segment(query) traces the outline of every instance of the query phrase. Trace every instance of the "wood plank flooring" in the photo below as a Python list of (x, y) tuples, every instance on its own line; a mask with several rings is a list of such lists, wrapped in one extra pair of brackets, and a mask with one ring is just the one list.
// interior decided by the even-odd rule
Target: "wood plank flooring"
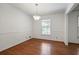
[(4, 51), (0, 52), (0, 55), (78, 55), (79, 53), (79, 45), (77, 44), (69, 44), (69, 46), (65, 46), (64, 43), (60, 42), (53, 41), (49, 40), (35, 39), (31, 39), (29, 40), (24, 42), (20, 44), (8, 49)]

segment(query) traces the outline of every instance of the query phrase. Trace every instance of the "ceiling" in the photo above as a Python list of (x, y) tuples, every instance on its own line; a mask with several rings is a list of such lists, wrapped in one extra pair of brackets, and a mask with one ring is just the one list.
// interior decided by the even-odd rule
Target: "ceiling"
[[(38, 6), (36, 7), (35, 3), (12, 3), (14, 4), (9, 4), (16, 7), (27, 13), (31, 15), (35, 15), (37, 11), (38, 14), (39, 15), (46, 15), (59, 12), (65, 12), (66, 9), (70, 3), (38, 3)], [(37, 7), (37, 10), (36, 9)]]

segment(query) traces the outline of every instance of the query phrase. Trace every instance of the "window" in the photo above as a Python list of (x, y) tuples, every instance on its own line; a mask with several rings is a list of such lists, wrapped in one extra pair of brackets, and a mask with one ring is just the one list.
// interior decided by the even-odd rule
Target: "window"
[(50, 35), (51, 34), (50, 31), (50, 19), (46, 19), (48, 20), (41, 20), (42, 28), (42, 35)]

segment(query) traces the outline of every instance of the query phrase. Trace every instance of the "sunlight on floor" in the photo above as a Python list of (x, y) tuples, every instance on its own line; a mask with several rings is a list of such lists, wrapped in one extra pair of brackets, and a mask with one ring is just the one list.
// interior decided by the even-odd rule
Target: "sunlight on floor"
[(41, 54), (46, 55), (47, 54), (51, 54), (51, 45), (46, 43), (42, 43), (41, 48)]

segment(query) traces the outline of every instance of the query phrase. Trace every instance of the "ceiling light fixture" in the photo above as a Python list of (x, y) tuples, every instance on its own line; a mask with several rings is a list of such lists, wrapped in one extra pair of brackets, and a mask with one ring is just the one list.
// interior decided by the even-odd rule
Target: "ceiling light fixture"
[(35, 4), (36, 10), (36, 14), (33, 16), (34, 20), (39, 20), (41, 18), (38, 14), (37, 16), (38, 12), (38, 4)]

